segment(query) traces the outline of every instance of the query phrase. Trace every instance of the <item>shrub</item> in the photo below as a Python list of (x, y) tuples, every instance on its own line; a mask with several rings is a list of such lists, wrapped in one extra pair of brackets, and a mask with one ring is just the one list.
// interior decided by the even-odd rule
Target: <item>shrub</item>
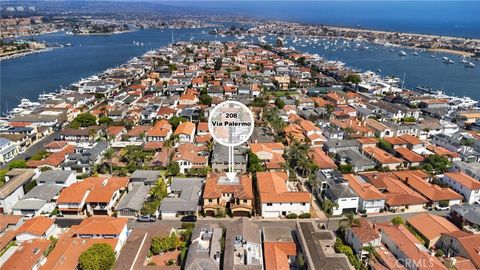
[(391, 222), (396, 225), (404, 224), (404, 219), (403, 221), (402, 217), (398, 216), (396, 216), (392, 218)]
[(440, 257), (444, 256), (444, 251), (440, 249), (438, 249), (437, 251), (436, 249), (435, 255), (436, 257)]
[(96, 243), (80, 255), (79, 260), (79, 268), (83, 270), (100, 270), (111, 269), (115, 262), (115, 253), (113, 249), (110, 245), (103, 243)]
[(181, 224), (181, 228), (184, 229), (194, 229), (195, 227), (195, 223), (189, 222), (184, 222)]
[(289, 219), (296, 219), (297, 217), (298, 216), (294, 213), (291, 213), (286, 216), (288, 220)]
[(299, 215), (298, 218), (302, 219), (311, 218), (311, 214), (309, 213), (303, 213)]

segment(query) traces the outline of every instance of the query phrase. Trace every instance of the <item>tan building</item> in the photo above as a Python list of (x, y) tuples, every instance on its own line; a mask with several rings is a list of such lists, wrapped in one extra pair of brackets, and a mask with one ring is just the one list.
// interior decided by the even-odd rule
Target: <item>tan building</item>
[(229, 181), (229, 180), (224, 173), (213, 173), (207, 178), (203, 196), (203, 209), (206, 215), (213, 216), (223, 213), (231, 212), (233, 216), (250, 216), (253, 212), (253, 194), (252, 179), (247, 175), (237, 175), (233, 181)]

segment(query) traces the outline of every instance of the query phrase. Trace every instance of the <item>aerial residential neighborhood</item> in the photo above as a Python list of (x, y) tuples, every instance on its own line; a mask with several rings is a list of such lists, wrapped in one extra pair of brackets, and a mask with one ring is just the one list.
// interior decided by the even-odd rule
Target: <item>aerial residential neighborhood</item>
[[(78, 82), (32, 109), (0, 122), (0, 161), (2, 165), (0, 184), (0, 269), (240, 269), (422, 269), (480, 269), (480, 113), (468, 105), (462, 106), (414, 91), (389, 92), (386, 88), (379, 94), (377, 86), (386, 79), (351, 69), (340, 63), (285, 47), (239, 41), (179, 42), (147, 53), (124, 64)], [(250, 136), (237, 135), (246, 141), (234, 147), (225, 145), (213, 138), (208, 122), (214, 108), (226, 101), (237, 101), (251, 110), (254, 126)], [(439, 101), (449, 117), (436, 117), (431, 106)]]

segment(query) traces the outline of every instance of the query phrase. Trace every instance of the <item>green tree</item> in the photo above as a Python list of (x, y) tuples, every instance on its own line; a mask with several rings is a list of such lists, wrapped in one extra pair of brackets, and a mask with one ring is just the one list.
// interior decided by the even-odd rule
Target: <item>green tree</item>
[(188, 122), (186, 121), (188, 120), (183, 117), (173, 116), (173, 117), (169, 119), (169, 123), (172, 125), (173, 129), (176, 129), (180, 123), (184, 122)]
[(92, 128), (88, 131), (89, 135), (89, 136), (92, 142), (94, 141), (98, 133), (96, 129)]
[(105, 117), (100, 117), (98, 120), (99, 125), (103, 125), (108, 126), (112, 125), (114, 122), (112, 118), (104, 116)]
[(5, 183), (5, 174), (10, 170), (6, 169), (1, 169), (0, 172), (0, 187), (2, 187)]
[(200, 104), (206, 105), (210, 106), (212, 102), (212, 97), (211, 97), (207, 94), (201, 94), (199, 98)]
[(8, 165), (8, 167), (10, 170), (16, 168), (27, 168), (27, 164), (25, 160), (15, 160), (11, 161)]
[(70, 125), (70, 127), (75, 128), (84, 127), (88, 127), (96, 125), (97, 122), (95, 121), (97, 120), (95, 116), (87, 112), (88, 113), (82, 113), (77, 116), (72, 122)]
[(175, 233), (172, 233), (171, 235), (164, 237), (156, 236), (152, 238), (150, 250), (153, 254), (160, 254), (160, 253), (168, 251), (173, 250), (179, 246), (180, 245), (180, 241)]
[(359, 75), (357, 74), (350, 74), (345, 78), (345, 82), (349, 82), (353, 84), (358, 88), (358, 84), (361, 82), (361, 79)]
[(176, 162), (170, 162), (170, 163), (167, 168), (167, 175), (170, 176), (175, 176), (179, 174), (180, 174), (180, 167), (178, 163)]
[(392, 152), (393, 150), (393, 146), (392, 144), (388, 142), (383, 139), (380, 139), (378, 142), (378, 147), (388, 152)]
[(215, 61), (215, 65), (214, 69), (217, 71), (221, 69), (222, 67), (222, 58), (217, 58)]
[(248, 153), (248, 170), (250, 173), (261, 172), (265, 170), (260, 159), (259, 159), (257, 155), (249, 150)]
[(404, 224), (404, 222), (403, 218), (399, 216), (396, 216), (392, 218), (391, 221), (393, 224), (397, 225)]
[(355, 215), (352, 213), (347, 213), (344, 219), (342, 219), (339, 223), (340, 229), (341, 227), (343, 231), (347, 228), (348, 228), (354, 225), (359, 225), (360, 223), (359, 219), (355, 218)]
[(278, 109), (283, 109), (285, 105), (285, 103), (282, 99), (278, 98), (276, 98), (275, 101), (275, 105), (276, 105)]
[(105, 270), (112, 269), (116, 259), (114, 250), (110, 245), (103, 243), (94, 244), (80, 255), (79, 260), (79, 268), (83, 270)]
[(322, 203), (322, 210), (325, 214), (330, 215), (334, 214), (333, 213), (333, 209), (339, 206), (338, 205), (338, 204), (328, 199), (324, 199), (324, 201)]
[(110, 173), (111, 175), (113, 170), (112, 167), (112, 159), (114, 155), (114, 150), (111, 148), (109, 148), (104, 154), (105, 161), (106, 161), (109, 168)]
[(422, 164), (422, 166), (426, 171), (431, 172), (436, 172), (441, 173), (446, 171), (451, 165), (450, 161), (446, 158), (442, 156), (434, 154), (435, 155), (430, 155), (426, 157)]
[(159, 200), (161, 200), (167, 196), (167, 186), (164, 180), (160, 178), (157, 181), (150, 191), (150, 195), (156, 199)]
[(348, 174), (353, 172), (353, 166), (350, 164), (343, 164), (345, 165), (340, 165), (339, 167), (339, 171), (344, 174)]

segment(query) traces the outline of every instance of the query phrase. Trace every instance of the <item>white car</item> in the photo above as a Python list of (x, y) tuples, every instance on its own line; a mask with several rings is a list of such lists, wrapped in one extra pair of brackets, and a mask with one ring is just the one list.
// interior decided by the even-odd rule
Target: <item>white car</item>
[(443, 211), (448, 210), (451, 208), (448, 206), (443, 206), (435, 205), (434, 209), (438, 211)]

